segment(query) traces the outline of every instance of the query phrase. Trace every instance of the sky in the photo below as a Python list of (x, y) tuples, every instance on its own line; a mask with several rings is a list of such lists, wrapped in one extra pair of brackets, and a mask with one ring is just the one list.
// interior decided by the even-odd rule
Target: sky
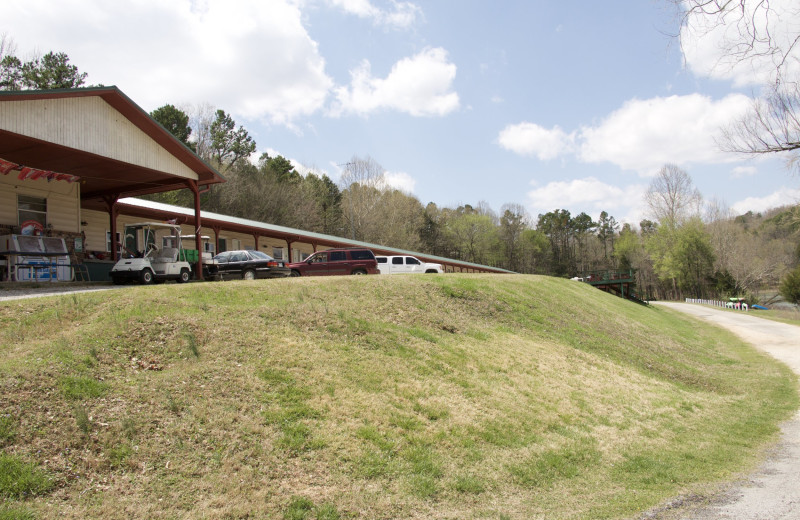
[[(386, 181), (421, 200), (442, 207), (485, 204), (499, 213), (506, 204), (522, 205), (532, 218), (558, 208), (597, 217), (601, 211), (634, 225), (649, 215), (642, 198), (655, 173), (668, 162), (688, 172), (705, 199), (727, 205), (737, 214), (800, 202), (800, 174), (790, 172), (783, 157), (748, 158), (720, 151), (719, 130), (742, 116), (769, 77), (766, 68), (722, 65), (714, 34), (702, 40), (675, 37), (681, 26), (668, 0), (622, 0), (617, 2), (520, 0), (437, 0), (433, 1), (355, 0), (0, 0), (0, 33), (13, 40), (21, 60), (51, 51), (68, 53), (71, 63), (88, 73), (87, 84), (115, 85), (147, 112), (169, 103), (191, 112), (207, 106), (227, 111), (256, 140), (258, 151), (289, 158), (300, 172), (324, 173), (336, 181), (350, 159), (370, 157), (386, 169)], [(798, 26), (800, 18), (795, 12), (784, 21)], [(790, 6), (794, 0), (774, 0), (772, 6)]]

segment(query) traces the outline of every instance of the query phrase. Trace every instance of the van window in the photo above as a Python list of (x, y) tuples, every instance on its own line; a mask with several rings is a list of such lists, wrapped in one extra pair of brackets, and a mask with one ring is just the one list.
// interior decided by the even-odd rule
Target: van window
[(403, 258), (401, 257), (393, 257), (392, 260), (392, 264), (397, 265), (402, 265), (403, 263)]
[(379, 256), (375, 258), (378, 264), (379, 263), (383, 264), (387, 263), (387, 259), (388, 258)]
[(346, 260), (346, 253), (343, 251), (334, 251), (329, 254), (329, 261), (333, 262), (336, 261), (342, 261)]

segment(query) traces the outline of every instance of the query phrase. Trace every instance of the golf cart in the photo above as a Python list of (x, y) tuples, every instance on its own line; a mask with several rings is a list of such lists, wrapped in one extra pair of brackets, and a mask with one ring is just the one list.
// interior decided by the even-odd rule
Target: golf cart
[[(158, 283), (168, 280), (175, 280), (179, 283), (188, 282), (192, 277), (192, 268), (186, 257), (181, 241), (180, 225), (151, 222), (126, 225), (126, 235), (123, 247), (130, 257), (120, 259), (109, 272), (114, 284), (120, 284), (131, 281), (137, 281), (143, 284)], [(136, 244), (140, 229), (142, 233), (144, 246), (142, 250), (128, 248), (128, 245)], [(157, 243), (157, 234), (161, 241), (161, 248)]]

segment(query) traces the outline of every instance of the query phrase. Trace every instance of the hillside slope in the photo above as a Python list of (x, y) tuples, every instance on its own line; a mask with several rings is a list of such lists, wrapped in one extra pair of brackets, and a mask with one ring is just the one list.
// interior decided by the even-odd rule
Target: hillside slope
[(690, 492), (745, 468), (797, 405), (796, 383), (787, 369), (723, 332), (702, 327), (664, 309), (641, 307), (576, 282), (536, 276), (434, 275), (428, 276), (295, 279), (128, 288), (111, 293), (75, 295), (0, 304), (0, 469), (15, 477), (0, 483), (1, 512), (21, 518), (470, 518), (503, 519), (558, 518), (625, 518), (679, 493)]

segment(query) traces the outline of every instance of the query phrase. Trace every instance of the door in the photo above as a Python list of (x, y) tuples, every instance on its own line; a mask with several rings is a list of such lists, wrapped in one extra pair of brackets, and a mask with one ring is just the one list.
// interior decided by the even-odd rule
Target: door
[(349, 275), (350, 273), (351, 263), (347, 260), (347, 255), (345, 251), (334, 251), (329, 253), (328, 262), (328, 275)]

